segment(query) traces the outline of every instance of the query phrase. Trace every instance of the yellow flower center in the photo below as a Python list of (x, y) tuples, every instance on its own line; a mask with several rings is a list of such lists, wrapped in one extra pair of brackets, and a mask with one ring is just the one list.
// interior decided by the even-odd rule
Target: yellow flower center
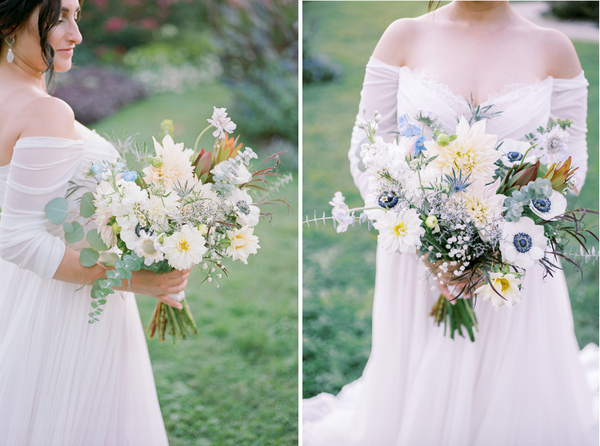
[(399, 236), (405, 236), (407, 233), (407, 229), (403, 221), (393, 226), (393, 230), (396, 235)]
[(466, 201), (465, 206), (470, 215), (476, 220), (480, 223), (485, 223), (486, 210), (484, 205), (480, 201), (475, 198), (471, 198)]
[(510, 287), (509, 282), (507, 279), (503, 278), (497, 278), (496, 280), (495, 278), (494, 288), (498, 288), (498, 285), (502, 286), (500, 291), (501, 293), (505, 293)]
[(449, 157), (451, 162), (454, 166), (457, 171), (462, 171), (463, 175), (467, 175), (473, 172), (476, 165), (476, 160), (473, 152), (470, 148), (458, 147)]
[(178, 250), (181, 252), (187, 252), (190, 250), (190, 246), (188, 241), (184, 239), (183, 239), (178, 242)]

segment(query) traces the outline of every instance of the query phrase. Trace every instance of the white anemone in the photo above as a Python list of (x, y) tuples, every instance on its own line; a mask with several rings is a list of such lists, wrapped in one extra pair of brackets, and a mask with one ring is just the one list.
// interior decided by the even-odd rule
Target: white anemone
[(544, 235), (544, 230), (543, 226), (536, 225), (533, 220), (527, 217), (523, 217), (517, 222), (506, 222), (504, 225), (502, 239), (500, 243), (500, 248), (504, 262), (526, 269), (531, 267), (544, 257), (544, 253), (548, 243), (548, 239)]
[(156, 262), (163, 260), (164, 256), (164, 251), (160, 244), (156, 235), (152, 233), (148, 234), (145, 230), (139, 230), (140, 236), (134, 250), (138, 256), (144, 258), (144, 263), (148, 266)]
[(567, 205), (567, 200), (562, 194), (554, 190), (550, 197), (543, 199), (535, 199), (530, 201), (529, 207), (534, 213), (545, 220), (551, 220), (565, 213)]
[[(531, 146), (531, 144), (527, 142), (510, 139), (505, 139), (499, 148), (501, 155), (500, 159), (504, 165), (504, 166), (509, 168), (515, 165), (520, 164), (527, 151)], [(527, 155), (524, 162), (535, 162), (536, 158), (532, 149)]]

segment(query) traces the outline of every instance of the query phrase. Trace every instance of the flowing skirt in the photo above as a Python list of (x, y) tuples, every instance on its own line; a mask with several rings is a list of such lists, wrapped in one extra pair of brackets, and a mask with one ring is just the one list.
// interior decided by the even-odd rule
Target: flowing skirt
[(458, 336), (453, 340), (443, 336), (443, 325), (437, 327), (428, 313), (439, 295), (426, 280), (427, 269), (416, 255), (391, 255), (378, 247), (371, 355), (361, 378), (343, 388), (338, 396), (321, 394), (304, 402), (303, 413), (304, 420), (303, 435), (305, 445), (452, 446), (533, 446), (598, 445), (598, 425), (592, 409), (592, 394), (586, 381), (579, 359), (568, 292), (562, 271), (543, 281), (541, 267), (530, 270), (525, 279), (521, 303), (512, 308), (503, 307), (496, 313), (489, 302), (478, 302), (476, 308), (479, 327), (475, 343)]
[(168, 442), (159, 406), (145, 338), (134, 294), (121, 292), (109, 295), (99, 322), (90, 325), (87, 320), (90, 309), (90, 286), (76, 291), (79, 286), (37, 276), (0, 259), (0, 446), (165, 446)]

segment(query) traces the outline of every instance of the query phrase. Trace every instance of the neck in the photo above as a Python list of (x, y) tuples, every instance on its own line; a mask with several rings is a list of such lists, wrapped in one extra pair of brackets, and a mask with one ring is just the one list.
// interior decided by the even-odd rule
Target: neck
[(494, 26), (503, 26), (511, 19), (512, 11), (508, 1), (454, 1), (448, 6), (449, 18), (454, 21), (470, 26), (483, 26), (492, 31)]
[(12, 47), (14, 58), (10, 64), (7, 59), (8, 48), (7, 45), (3, 45), (0, 49), (0, 73), (10, 77), (16, 79), (46, 91), (46, 76), (36, 68), (32, 66), (22, 59)]

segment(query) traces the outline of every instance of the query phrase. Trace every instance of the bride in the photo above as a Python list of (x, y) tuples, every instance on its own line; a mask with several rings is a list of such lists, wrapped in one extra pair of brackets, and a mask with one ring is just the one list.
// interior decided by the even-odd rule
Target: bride
[[(525, 279), (522, 302), (514, 308), (503, 308), (496, 313), (486, 302), (477, 306), (479, 329), (474, 343), (460, 337), (453, 340), (443, 336), (443, 327), (436, 327), (427, 313), (442, 291), (419, 279), (427, 276), (426, 266), (414, 255), (391, 255), (378, 246), (371, 355), (361, 378), (343, 388), (337, 398), (324, 393), (304, 402), (304, 445), (363, 445), (508, 446), (589, 445), (598, 443), (597, 421), (592, 414), (592, 398), (577, 356), (578, 349), (563, 271), (542, 282), (541, 268), (530, 269)], [(569, 151), (577, 167), (576, 186), (581, 191), (587, 166), (586, 129), (587, 83), (572, 44), (562, 33), (537, 27), (514, 12), (507, 1), (456, 1), (417, 19), (399, 19), (386, 30), (367, 65), (357, 120), (353, 132), (349, 156), (354, 180), (364, 199), (368, 193), (367, 178), (360, 166), (357, 150), (366, 136), (360, 127), (363, 109), (370, 120), (376, 110), (383, 116), (377, 134), (391, 140), (395, 135), (399, 115), (415, 116), (419, 110), (434, 113), (449, 134), (454, 133), (458, 116), (471, 116), (466, 97), (478, 105), (490, 105), (501, 114), (487, 121), (485, 132), (516, 140), (557, 118), (571, 120)]]
[(78, 209), (78, 198), (96, 185), (83, 177), (84, 166), (97, 159), (116, 159), (118, 153), (106, 140), (76, 122), (70, 106), (46, 92), (46, 74), (69, 71), (74, 48), (83, 40), (77, 26), (81, 4), (76, 0), (1, 0), (0, 5), (0, 154), (0, 329), (0, 445), (133, 445), (168, 445), (159, 406), (145, 339), (134, 295), (127, 290), (150, 296), (179, 309), (180, 304), (167, 296), (186, 288), (189, 270), (157, 275), (148, 271), (135, 272), (129, 284), (109, 297), (101, 321), (89, 326), (90, 288), (80, 286), (102, 276), (105, 270), (100, 264), (87, 268), (80, 265), (78, 252), (85, 244), (69, 244), (45, 218), (44, 207), (53, 198), (65, 196), (70, 181), (86, 186), (69, 196), (70, 210)]

